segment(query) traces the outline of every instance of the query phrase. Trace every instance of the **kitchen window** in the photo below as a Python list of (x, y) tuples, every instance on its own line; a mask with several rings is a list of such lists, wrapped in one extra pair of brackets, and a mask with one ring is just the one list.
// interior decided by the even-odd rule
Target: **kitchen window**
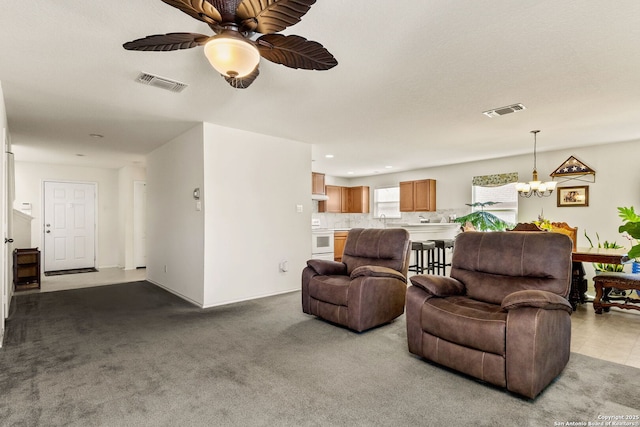
[[(472, 203), (499, 202), (498, 204), (484, 207), (484, 212), (489, 212), (506, 222), (512, 224), (516, 224), (518, 215), (518, 193), (515, 187), (515, 182), (499, 186), (488, 187), (472, 185)], [(472, 211), (477, 211), (482, 210), (482, 207), (474, 207)]]
[(400, 195), (399, 186), (393, 187), (374, 188), (373, 192), (373, 199), (374, 218), (381, 218), (382, 214), (386, 218), (401, 218), (400, 207)]

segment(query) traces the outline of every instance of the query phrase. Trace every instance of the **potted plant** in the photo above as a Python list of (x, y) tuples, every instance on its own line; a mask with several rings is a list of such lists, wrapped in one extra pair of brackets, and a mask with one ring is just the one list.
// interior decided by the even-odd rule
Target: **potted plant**
[(455, 219), (455, 221), (462, 224), (471, 223), (476, 230), (483, 231), (502, 231), (513, 225), (506, 222), (489, 212), (484, 212), (484, 207), (494, 205), (501, 202), (490, 202), (478, 202), (466, 205), (473, 208), (480, 207), (480, 210), (472, 212), (464, 216)]
[[(600, 272), (623, 272), (624, 266), (620, 264), (614, 264), (592, 263), (597, 275)], [(610, 242), (606, 240), (601, 244), (600, 239), (598, 233), (596, 233), (598, 248), (613, 249), (622, 249), (623, 247), (614, 241)], [(591, 248), (595, 247), (592, 242), (585, 229), (584, 237), (585, 236), (589, 243)]]
[(640, 259), (640, 245), (637, 240), (640, 239), (640, 215), (636, 214), (633, 207), (618, 207), (619, 216), (625, 223), (619, 227), (619, 232), (629, 239), (632, 245), (628, 253), (628, 258), (634, 262), (633, 267), (633, 273), (640, 273), (640, 264), (637, 259)]

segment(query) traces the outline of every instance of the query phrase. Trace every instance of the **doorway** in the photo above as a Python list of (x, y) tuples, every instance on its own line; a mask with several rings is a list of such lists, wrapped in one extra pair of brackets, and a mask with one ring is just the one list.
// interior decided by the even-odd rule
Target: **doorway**
[(96, 224), (95, 220), (97, 188), (95, 183), (45, 181), (43, 191), (44, 197), (43, 228), (44, 262), (44, 272), (91, 268), (95, 268), (95, 236)]
[(146, 267), (146, 183), (143, 181), (134, 181), (133, 204), (133, 236), (134, 268), (142, 268)]

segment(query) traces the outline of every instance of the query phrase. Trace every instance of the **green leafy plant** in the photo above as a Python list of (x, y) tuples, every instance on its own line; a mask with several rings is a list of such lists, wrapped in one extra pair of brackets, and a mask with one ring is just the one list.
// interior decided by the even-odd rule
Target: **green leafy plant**
[[(619, 264), (613, 264), (593, 263), (593, 266), (596, 271), (619, 272), (623, 272), (624, 266)], [(610, 242), (606, 240), (601, 243), (598, 233), (596, 233), (598, 248), (611, 249), (620, 249), (624, 247), (620, 245), (615, 242), (616, 241)], [(591, 239), (587, 234), (586, 229), (584, 235), (589, 242), (591, 248), (595, 247)]]
[(618, 207), (619, 215), (625, 223), (619, 227), (618, 231), (623, 234), (626, 233), (625, 237), (628, 237), (632, 245), (628, 253), (628, 257), (637, 261), (640, 259), (640, 244), (638, 244), (638, 239), (640, 239), (640, 215), (636, 214), (633, 207)]
[(455, 221), (462, 224), (466, 224), (468, 222), (472, 224), (476, 230), (485, 231), (502, 231), (512, 226), (512, 224), (506, 222), (489, 212), (485, 212), (484, 209), (486, 206), (490, 206), (501, 203), (499, 202), (478, 202), (471, 204), (465, 204), (473, 208), (480, 207), (480, 211), (474, 211), (469, 214), (455, 219)]

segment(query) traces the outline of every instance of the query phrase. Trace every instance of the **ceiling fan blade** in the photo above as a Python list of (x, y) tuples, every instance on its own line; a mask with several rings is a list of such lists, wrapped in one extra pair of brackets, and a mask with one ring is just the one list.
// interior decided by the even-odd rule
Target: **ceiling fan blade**
[(331, 53), (318, 42), (310, 41), (302, 37), (294, 35), (285, 36), (280, 34), (266, 34), (257, 39), (257, 46), (262, 57), (272, 62), (284, 65), (288, 67), (297, 69), (299, 68), (313, 70), (327, 70), (335, 67), (338, 63)]
[(281, 31), (290, 26), (295, 24), (300, 21), (302, 16), (304, 16), (316, 0), (243, 0), (236, 12), (239, 22), (249, 30), (264, 34), (269, 34)]
[(189, 49), (204, 44), (210, 37), (202, 34), (192, 33), (170, 33), (166, 34), (152, 35), (146, 37), (125, 43), (123, 47), (128, 50), (149, 51), (171, 51), (181, 49)]
[(222, 18), (222, 22), (235, 22), (236, 11), (238, 7), (242, 0), (205, 0), (210, 4), (216, 9), (218, 10)]
[(180, 10), (192, 17), (206, 23), (211, 23), (207, 18), (207, 17), (219, 24), (222, 20), (221, 14), (212, 3), (206, 0), (162, 0), (163, 2)]
[(258, 77), (259, 73), (259, 66), (255, 66), (257, 67), (248, 75), (241, 78), (238, 78), (223, 76), (228, 83), (233, 87), (239, 89), (244, 89), (248, 87)]

